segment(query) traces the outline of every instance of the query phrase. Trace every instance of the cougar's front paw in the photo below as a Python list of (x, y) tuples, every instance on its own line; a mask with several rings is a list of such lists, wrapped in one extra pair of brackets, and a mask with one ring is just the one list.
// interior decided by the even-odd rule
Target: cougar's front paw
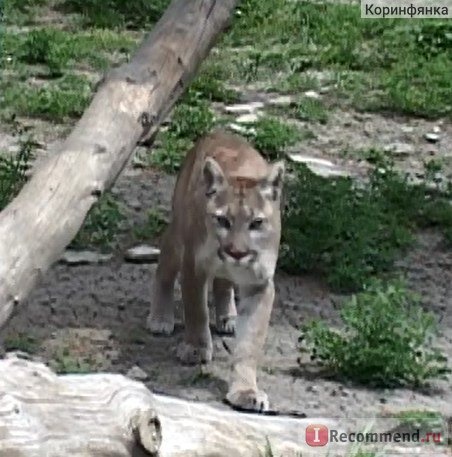
[(219, 334), (227, 335), (231, 335), (235, 334), (236, 323), (236, 319), (235, 316), (223, 316), (225, 317), (220, 317), (216, 322), (216, 329)]
[(240, 409), (252, 411), (263, 412), (269, 410), (269, 403), (268, 398), (266, 393), (259, 390), (248, 389), (244, 390), (239, 390), (227, 393), (226, 399), (230, 404)]
[(174, 319), (168, 319), (156, 318), (149, 315), (147, 319), (146, 325), (149, 331), (154, 334), (159, 335), (171, 335), (174, 330)]
[(186, 342), (182, 342), (179, 346), (177, 351), (177, 355), (181, 362), (188, 365), (204, 364), (210, 362), (212, 359), (212, 345), (204, 346), (195, 346)]

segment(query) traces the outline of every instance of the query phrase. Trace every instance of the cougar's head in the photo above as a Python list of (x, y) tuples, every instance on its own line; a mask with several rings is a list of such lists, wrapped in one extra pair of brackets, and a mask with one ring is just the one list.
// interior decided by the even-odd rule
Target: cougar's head
[(285, 167), (282, 161), (269, 164), (266, 176), (256, 179), (241, 177), (227, 178), (218, 162), (208, 156), (205, 162), (203, 171), (206, 199), (206, 224), (210, 233), (217, 241), (218, 247), (217, 254), (220, 260), (228, 270), (240, 270), (244, 268), (253, 270), (257, 276), (267, 279), (273, 275), (277, 259), (280, 237), (281, 225), (280, 204)]

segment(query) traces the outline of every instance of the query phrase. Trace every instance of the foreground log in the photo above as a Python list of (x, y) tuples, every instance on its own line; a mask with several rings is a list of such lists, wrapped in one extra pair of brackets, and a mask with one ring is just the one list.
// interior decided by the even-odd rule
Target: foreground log
[(16, 198), (0, 215), (0, 327), (4, 324), (38, 280), (58, 258), (79, 230), (89, 210), (106, 189), (110, 187), (129, 159), (138, 141), (152, 137), (189, 82), (228, 22), (237, 0), (173, 0), (166, 12), (140, 47), (130, 62), (110, 72), (99, 86), (97, 92), (85, 113), (58, 151), (38, 170)]
[(259, 457), (265, 455), (265, 448), (269, 442), (274, 456), (289, 457), (299, 455), (302, 449), (304, 427), (311, 421), (304, 419), (260, 416), (219, 409), (206, 405), (153, 394), (142, 384), (117, 374), (64, 375), (59, 377), (44, 365), (11, 357), (0, 361), (0, 456), (17, 457), (57, 457), (66, 456), (89, 457), (93, 456), (112, 457), (141, 456), (157, 454), (162, 457), (232, 457)]

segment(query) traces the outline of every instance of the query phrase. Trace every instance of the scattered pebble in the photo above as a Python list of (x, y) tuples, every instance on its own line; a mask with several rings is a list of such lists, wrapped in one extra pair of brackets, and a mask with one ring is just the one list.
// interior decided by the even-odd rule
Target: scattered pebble
[(407, 155), (411, 154), (415, 152), (414, 147), (413, 145), (407, 143), (395, 142), (384, 147), (384, 151), (392, 153), (396, 155)]
[(260, 102), (249, 102), (251, 103), (241, 104), (229, 105), (224, 107), (224, 111), (227, 113), (232, 114), (246, 114), (246, 113), (250, 114), (255, 112), (256, 110), (261, 109), (264, 107), (264, 103)]
[(139, 245), (134, 247), (127, 250), (125, 254), (125, 260), (132, 262), (150, 262), (157, 261), (160, 254), (160, 249), (148, 245), (142, 244), (144, 245)]
[(424, 137), (428, 142), (432, 143), (436, 143), (439, 141), (440, 137), (437, 133), (426, 133), (424, 136)]
[(126, 376), (132, 379), (139, 381), (144, 381), (148, 379), (149, 377), (147, 373), (141, 368), (136, 365), (131, 368), (127, 372)]
[(404, 133), (413, 133), (415, 129), (413, 128), (415, 127), (409, 126), (401, 126), (401, 131)]
[(80, 251), (69, 249), (64, 252), (64, 253), (60, 260), (63, 263), (73, 266), (78, 265), (95, 264), (107, 262), (113, 258), (113, 254), (102, 254), (95, 251), (87, 251), (89, 250)]

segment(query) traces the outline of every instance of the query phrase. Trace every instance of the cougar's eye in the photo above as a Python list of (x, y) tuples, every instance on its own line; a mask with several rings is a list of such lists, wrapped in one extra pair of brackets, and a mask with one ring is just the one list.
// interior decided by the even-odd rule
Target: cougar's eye
[(261, 218), (256, 218), (250, 223), (249, 228), (251, 230), (258, 230), (262, 227), (264, 220)]
[(220, 215), (216, 215), (218, 216), (215, 216), (217, 222), (220, 227), (225, 229), (229, 229), (231, 228), (231, 224), (229, 220), (226, 216)]

